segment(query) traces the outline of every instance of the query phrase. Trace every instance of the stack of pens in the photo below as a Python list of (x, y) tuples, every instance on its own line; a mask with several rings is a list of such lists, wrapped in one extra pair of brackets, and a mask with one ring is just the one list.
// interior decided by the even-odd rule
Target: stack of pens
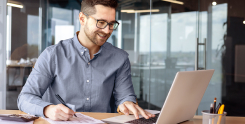
[(223, 114), (224, 110), (224, 106), (226, 105), (219, 103), (216, 108), (216, 102), (217, 98), (215, 96), (214, 101), (214, 103), (211, 103), (210, 108), (210, 113), (213, 114)]
[(213, 119), (215, 118), (209, 119), (209, 124), (216, 124), (216, 123), (217, 122), (217, 124), (220, 124), (221, 124), (222, 114), (224, 114), (224, 109), (225, 105), (220, 103), (217, 105), (217, 108), (216, 106), (216, 102), (217, 98), (215, 96), (214, 101), (212, 104), (211, 102), (210, 109), (209, 113), (212, 114), (219, 114), (219, 117), (217, 121), (216, 121)]

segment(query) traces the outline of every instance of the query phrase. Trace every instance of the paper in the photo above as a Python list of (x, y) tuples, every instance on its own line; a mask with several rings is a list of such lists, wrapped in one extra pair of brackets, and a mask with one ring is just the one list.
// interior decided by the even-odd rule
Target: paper
[(74, 117), (70, 119), (68, 120), (70, 121), (54, 121), (48, 118), (44, 118), (45, 120), (52, 124), (87, 124), (91, 123), (89, 124), (94, 123), (92, 124), (99, 123), (105, 123), (101, 121), (88, 116), (80, 113), (76, 113), (76, 116), (78, 117)]
[(0, 118), (0, 124), (33, 124), (33, 121), (27, 122), (21, 122), (11, 121), (1, 120)]
[(33, 121), (27, 122), (21, 122), (11, 121), (1, 120), (0, 118), (0, 124), (33, 124)]

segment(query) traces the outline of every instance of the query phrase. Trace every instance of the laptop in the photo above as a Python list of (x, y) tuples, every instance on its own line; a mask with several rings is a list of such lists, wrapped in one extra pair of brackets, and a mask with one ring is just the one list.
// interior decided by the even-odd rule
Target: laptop
[(107, 123), (117, 124), (124, 123), (151, 124), (153, 123), (160, 124), (174, 124), (184, 122), (189, 120), (193, 118), (204, 94), (214, 72), (213, 68), (212, 70), (205, 70), (191, 71), (177, 72), (177, 73), (171, 87), (161, 110), (160, 113), (156, 114), (156, 117), (148, 119), (144, 119), (141, 115), (141, 119), (135, 119), (134, 115), (130, 115), (128, 116), (124, 115), (108, 118), (101, 120)]

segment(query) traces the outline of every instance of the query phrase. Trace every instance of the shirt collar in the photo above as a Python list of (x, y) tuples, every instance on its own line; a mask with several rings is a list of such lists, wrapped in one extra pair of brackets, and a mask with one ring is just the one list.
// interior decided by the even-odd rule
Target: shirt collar
[[(83, 51), (88, 51), (88, 49), (81, 44), (78, 39), (78, 36), (79, 32), (78, 30), (75, 34), (74, 38), (73, 39), (73, 40), (75, 44), (76, 49), (77, 48), (79, 52), (83, 54), (85, 52)], [(105, 43), (101, 46), (99, 51), (95, 54), (93, 55), (95, 56), (101, 53), (101, 52), (103, 48), (107, 42)]]

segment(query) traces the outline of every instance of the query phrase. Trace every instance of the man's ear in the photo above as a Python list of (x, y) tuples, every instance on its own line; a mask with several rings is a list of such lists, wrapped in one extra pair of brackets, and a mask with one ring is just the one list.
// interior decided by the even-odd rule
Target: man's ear
[(86, 19), (87, 19), (85, 15), (81, 12), (79, 14), (79, 21), (81, 25), (81, 26), (85, 25)]

